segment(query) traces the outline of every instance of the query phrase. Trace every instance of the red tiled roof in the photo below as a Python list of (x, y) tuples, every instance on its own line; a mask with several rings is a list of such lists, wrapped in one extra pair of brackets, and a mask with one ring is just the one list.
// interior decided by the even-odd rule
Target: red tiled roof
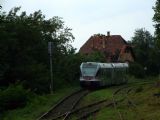
[(94, 35), (93, 37), (92, 35), (80, 49), (79, 52), (85, 54), (89, 54), (95, 51), (95, 50), (108, 53), (111, 55), (107, 57), (110, 58), (110, 56), (115, 55), (115, 54), (117, 51), (118, 50), (119, 52), (123, 52), (120, 50), (125, 49), (125, 46), (127, 46), (127, 42), (119, 35), (112, 35), (108, 36), (102, 35)]
[(94, 49), (100, 50), (107, 51), (111, 53), (114, 53), (116, 49), (121, 49), (124, 44), (125, 46), (126, 42), (120, 35), (113, 35), (111, 36), (91, 36), (87, 42), (80, 48), (80, 52), (83, 53), (91, 53), (93, 50)]

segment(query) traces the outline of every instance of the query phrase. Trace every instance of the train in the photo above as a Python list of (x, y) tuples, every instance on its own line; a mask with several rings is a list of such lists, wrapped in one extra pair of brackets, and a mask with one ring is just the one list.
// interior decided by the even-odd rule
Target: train
[(127, 83), (127, 73), (129, 66), (130, 65), (126, 62), (127, 63), (108, 63), (90, 62), (82, 62), (80, 66), (80, 71), (81, 75), (80, 76), (80, 83), (81, 87), (90, 88), (96, 88), (108, 86), (118, 85)]

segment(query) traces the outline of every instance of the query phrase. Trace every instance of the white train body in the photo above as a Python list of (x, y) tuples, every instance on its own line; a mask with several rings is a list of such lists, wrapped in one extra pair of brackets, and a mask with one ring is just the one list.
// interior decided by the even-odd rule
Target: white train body
[(117, 85), (122, 84), (127, 82), (126, 76), (128, 67), (129, 67), (128, 63), (105, 63), (89, 62), (83, 62), (80, 66), (81, 73), (80, 82), (81, 86), (84, 87), (95, 87), (104, 86)]

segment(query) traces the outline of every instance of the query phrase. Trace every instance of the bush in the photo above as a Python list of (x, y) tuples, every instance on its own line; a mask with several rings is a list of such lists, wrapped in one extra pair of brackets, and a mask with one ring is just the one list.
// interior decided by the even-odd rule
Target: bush
[(23, 107), (27, 104), (28, 96), (28, 92), (24, 89), (23, 88), (21, 85), (10, 85), (8, 88), (2, 91), (0, 91), (0, 112), (2, 112), (6, 110), (9, 110), (18, 108)]
[(46, 65), (42, 64), (34, 63), (36, 64), (31, 64), (26, 67), (26, 71), (24, 71), (25, 75), (24, 73), (25, 78), (23, 78), (23, 82), (22, 82), (24, 87), (27, 89), (29, 89), (34, 92), (39, 94), (48, 93), (49, 93), (49, 87), (50, 81), (49, 74), (49, 70), (48, 70)]
[(141, 67), (143, 66), (137, 63), (131, 63), (129, 67), (129, 72), (130, 74), (135, 76), (137, 78), (144, 78), (145, 76), (145, 72), (143, 67)]

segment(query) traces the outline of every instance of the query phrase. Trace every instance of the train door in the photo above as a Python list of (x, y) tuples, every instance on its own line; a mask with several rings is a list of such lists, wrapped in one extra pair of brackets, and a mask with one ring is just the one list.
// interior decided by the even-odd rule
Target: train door
[(111, 85), (114, 85), (115, 83), (115, 68), (111, 68)]
[(114, 69), (110, 68), (106, 68), (105, 71), (106, 80), (105, 78), (105, 84), (108, 86), (112, 84), (112, 70)]
[(116, 82), (114, 83), (118, 85), (126, 82), (126, 68), (116, 68), (115, 73)]
[(123, 73), (124, 74), (123, 79), (123, 83), (127, 83), (127, 77), (128, 69), (126, 68), (124, 68)]
[(105, 84), (105, 78), (104, 69), (99, 69), (99, 70), (96, 77), (100, 80), (100, 86), (104, 86)]
[(117, 74), (117, 78), (120, 78), (118, 79), (117, 79), (117, 83), (118, 85), (123, 83), (124, 73), (124, 69), (122, 68), (118, 68), (117, 71), (118, 71)]

